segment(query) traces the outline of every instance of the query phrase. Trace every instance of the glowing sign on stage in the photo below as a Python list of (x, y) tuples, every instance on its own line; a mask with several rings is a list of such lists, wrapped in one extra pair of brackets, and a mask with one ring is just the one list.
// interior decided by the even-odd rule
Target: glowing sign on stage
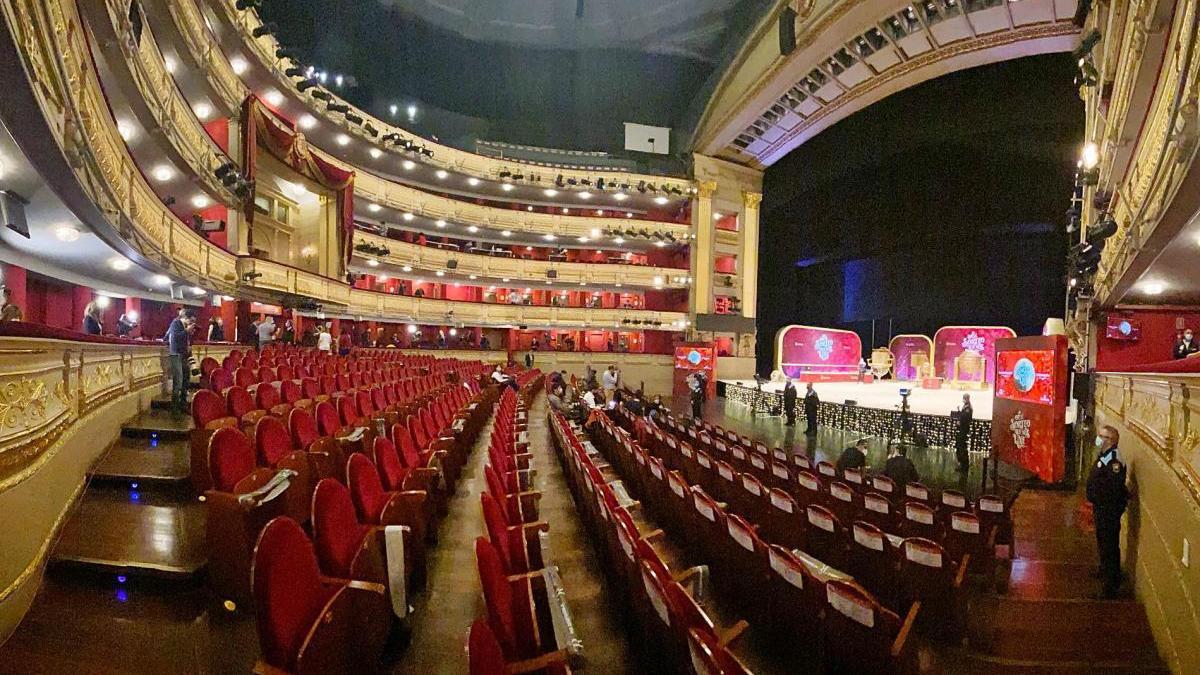
[(675, 350), (674, 361), (673, 395), (686, 396), (690, 393), (686, 380), (688, 376), (694, 373), (700, 373), (705, 379), (708, 399), (715, 398), (716, 389), (716, 354), (714, 346), (710, 344), (692, 344), (677, 346)]
[(927, 336), (921, 335), (906, 334), (893, 337), (887, 346), (894, 356), (893, 371), (895, 379), (905, 381), (914, 381), (920, 379), (932, 361), (933, 343)]
[(961, 345), (964, 350), (970, 350), (982, 354), (986, 348), (986, 342), (985, 338), (974, 331), (972, 331), (963, 338)]
[(997, 457), (1004, 462), (1027, 469), (1047, 483), (1060, 482), (1065, 476), (1065, 414), (1067, 397), (1066, 376), (1067, 346), (1065, 337), (1060, 335), (997, 339), (994, 344), (996, 369), (992, 421), (992, 447)]
[(1001, 398), (1050, 405), (1054, 402), (1055, 382), (1054, 372), (1055, 356), (1053, 351), (1037, 350), (1013, 350), (997, 352), (997, 376), (995, 386), (995, 395)]
[(995, 340), (1015, 337), (1015, 333), (1011, 328), (986, 326), (946, 326), (936, 332), (933, 339), (934, 346), (933, 355), (936, 376), (947, 379), (953, 378), (955, 359), (970, 351), (981, 356), (986, 370), (982, 377), (983, 381), (990, 383), (995, 382)]
[(851, 331), (795, 325), (789, 325), (778, 331), (776, 339), (776, 368), (789, 378), (820, 380), (857, 378), (861, 356), (861, 342), (857, 334)]
[(696, 349), (692, 349), (688, 351), (686, 358), (687, 361), (694, 366), (698, 365), (704, 360), (704, 356)]

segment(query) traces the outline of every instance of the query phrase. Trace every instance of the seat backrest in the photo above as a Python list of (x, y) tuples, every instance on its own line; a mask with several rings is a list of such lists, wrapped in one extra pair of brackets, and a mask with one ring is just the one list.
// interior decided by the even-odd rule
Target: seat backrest
[(259, 385), (256, 390), (256, 394), (257, 404), (260, 409), (269, 410), (280, 403), (280, 397), (274, 386), (265, 383)]
[(694, 628), (688, 630), (688, 641), (690, 660), (694, 671), (699, 675), (750, 675), (751, 671), (743, 664), (709, 631)]
[(226, 398), (229, 414), (239, 419), (257, 408), (253, 399), (244, 387), (237, 385), (229, 388), (226, 392)]
[(370, 416), (374, 411), (374, 405), (370, 393), (366, 390), (359, 390), (355, 396), (357, 409), (361, 416)]
[(293, 450), (291, 437), (279, 419), (271, 416), (265, 416), (256, 423), (255, 432), (255, 440), (258, 461), (262, 466), (273, 467)]
[(311, 516), (317, 555), (320, 567), (327, 575), (342, 578), (350, 578), (353, 559), (361, 545), (365, 529), (358, 520), (350, 493), (344, 485), (331, 478), (326, 478), (319, 481), (313, 494)]
[(332, 592), (322, 584), (313, 546), (299, 524), (289, 518), (281, 516), (269, 521), (260, 534), (255, 547), (251, 573), (257, 630), (264, 661), (278, 668), (293, 671), (299, 650), (306, 636), (317, 620)]
[(197, 390), (194, 395), (191, 406), (192, 417), (196, 428), (202, 430), (209, 422), (227, 416), (225, 401), (220, 395), (209, 390)]
[(384, 489), (376, 465), (363, 453), (353, 453), (347, 462), (347, 482), (359, 520), (367, 523), (378, 524), (380, 515), (390, 498)]
[(507, 665), (502, 647), (486, 621), (478, 618), (471, 626), (468, 639), (468, 647), (469, 675), (494, 675), (507, 672)]
[(288, 379), (280, 381), (280, 397), (284, 403), (292, 404), (304, 398), (301, 388), (294, 380)]
[(489, 623), (508, 659), (520, 658), (521, 653), (525, 650), (523, 645), (518, 644), (519, 634), (514, 608), (513, 591), (506, 575), (503, 564), (495, 547), (485, 537), (477, 537), (475, 544), (477, 566), (488, 615)]
[(400, 423), (396, 423), (392, 427), (391, 431), (392, 441), (398, 452), (402, 462), (407, 467), (414, 468), (420, 465), (419, 452), (411, 435), (406, 426)]
[(215, 431), (209, 439), (208, 450), (208, 463), (211, 481), (216, 491), (233, 492), (237, 483), (255, 470), (255, 457), (249, 441), (237, 428), (225, 427)]
[(220, 368), (210, 372), (209, 379), (209, 389), (215, 392), (221, 392), (233, 385), (233, 379), (228, 370), (224, 368)]
[(262, 367), (258, 369), (257, 380), (260, 383), (270, 383), (275, 381), (277, 375), (273, 367)]
[(418, 451), (427, 448), (429, 444), (429, 439), (422, 425), (417, 417), (413, 415), (409, 415), (405, 420), (405, 425), (408, 429), (414, 443)]
[(302, 389), (305, 398), (314, 399), (322, 393), (320, 383), (316, 378), (309, 377), (302, 380)]
[(288, 421), (294, 447), (305, 449), (320, 436), (315, 419), (307, 410), (295, 408), (289, 412)]
[(333, 436), (340, 430), (342, 425), (337, 412), (332, 404), (327, 401), (322, 401), (316, 405), (316, 419), (320, 435), (325, 436)]
[(402, 491), (406, 471), (395, 446), (388, 438), (380, 436), (375, 438), (372, 450), (373, 459), (385, 489), (389, 491)]
[(254, 369), (243, 366), (236, 369), (233, 374), (235, 384), (240, 387), (247, 387), (257, 382)]
[(343, 425), (351, 425), (358, 421), (360, 417), (359, 411), (353, 396), (348, 395), (338, 398), (338, 411)]
[(386, 409), (389, 404), (383, 387), (377, 386), (370, 391), (375, 410), (382, 411)]

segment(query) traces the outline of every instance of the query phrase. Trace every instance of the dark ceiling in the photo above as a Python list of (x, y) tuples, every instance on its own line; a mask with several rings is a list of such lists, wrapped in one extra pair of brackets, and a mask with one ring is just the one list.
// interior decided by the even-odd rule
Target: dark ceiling
[[(704, 104), (717, 77), (755, 23), (773, 3), (769, 0), (361, 0), (351, 3), (318, 0), (265, 1), (263, 18), (278, 25), (280, 41), (299, 50), (309, 63), (328, 72), (353, 76), (340, 94), (386, 119), (392, 105), (398, 106), (400, 120), (415, 131), (467, 148), (475, 138), (580, 150), (603, 150), (622, 154), (624, 121), (671, 127), (699, 118), (691, 109)], [(691, 130), (675, 128), (671, 152), (679, 156)], [(410, 103), (418, 106), (416, 119), (409, 121), (405, 112)]]

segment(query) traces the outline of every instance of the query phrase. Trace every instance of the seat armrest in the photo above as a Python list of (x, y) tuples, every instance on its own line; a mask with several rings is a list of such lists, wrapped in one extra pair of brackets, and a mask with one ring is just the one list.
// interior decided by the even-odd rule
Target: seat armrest
[(720, 645), (727, 647), (740, 638), (749, 627), (747, 620), (740, 620), (728, 629), (720, 632), (717, 637)]
[(566, 665), (569, 660), (569, 653), (564, 648), (529, 659), (506, 663), (506, 673), (513, 675), (542, 671), (553, 665), (559, 664)]
[(891, 655), (893, 659), (898, 659), (903, 652), (907, 639), (913, 628), (921, 605), (921, 601), (915, 601), (911, 606), (907, 614), (904, 622), (893, 643), (891, 651)]

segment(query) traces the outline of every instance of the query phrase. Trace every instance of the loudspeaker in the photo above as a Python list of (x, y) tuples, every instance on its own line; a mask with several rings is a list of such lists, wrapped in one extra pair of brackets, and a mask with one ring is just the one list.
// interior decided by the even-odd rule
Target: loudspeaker
[(30, 203), (14, 191), (4, 190), (0, 192), (0, 218), (5, 226), (28, 239), (30, 235), (24, 207)]
[(547, 277), (550, 279), (556, 279), (557, 277), (557, 271), (552, 269), (551, 270), (547, 270)]
[(457, 260), (453, 259), (448, 259), (446, 265), (447, 269), (451, 269), (452, 270), (457, 268)]
[(797, 13), (789, 4), (781, 13), (779, 19), (779, 28), (778, 33), (780, 54), (785, 56), (790, 54), (796, 46), (795, 21), (797, 17)]
[(1091, 373), (1077, 373), (1074, 374), (1073, 385), (1071, 394), (1073, 398), (1083, 403), (1089, 401), (1091, 378)]
[(857, 401), (852, 399), (847, 399), (843, 402), (845, 406), (857, 406)]

